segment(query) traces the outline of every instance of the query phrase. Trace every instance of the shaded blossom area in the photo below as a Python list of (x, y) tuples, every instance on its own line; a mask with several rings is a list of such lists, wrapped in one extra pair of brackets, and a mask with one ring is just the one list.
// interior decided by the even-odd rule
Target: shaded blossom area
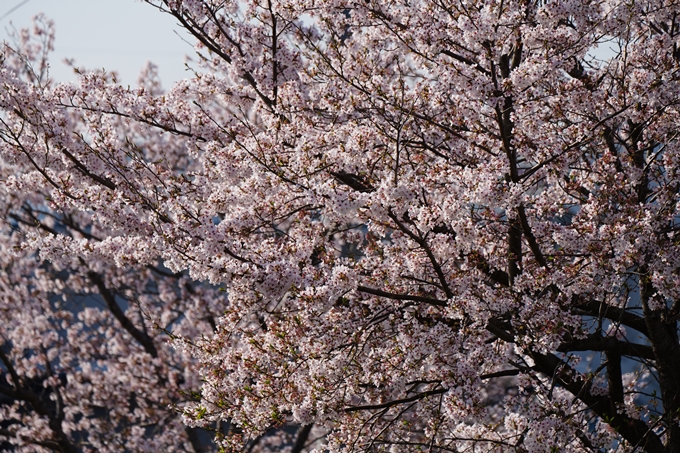
[(408, 1), (280, 0), (146, 0), (162, 14), (170, 14), (195, 38), (198, 62), (188, 78), (164, 90), (152, 65), (142, 72), (137, 88), (121, 86), (110, 73), (81, 71), (76, 83), (51, 82), (46, 62), (54, 40), (52, 23), (43, 18), (3, 47), (0, 68), (0, 416), (0, 450), (23, 452), (345, 452), (672, 453), (680, 451), (680, 256), (678, 198), (680, 194), (680, 3), (673, 0), (412, 0)]

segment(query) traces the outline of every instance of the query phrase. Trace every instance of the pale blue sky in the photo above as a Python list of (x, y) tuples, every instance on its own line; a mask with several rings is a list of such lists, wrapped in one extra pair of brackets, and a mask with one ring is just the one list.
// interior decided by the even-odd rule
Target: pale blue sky
[(0, 18), (19, 4), (18, 8), (0, 21), (0, 40), (7, 39), (9, 27), (23, 28), (31, 25), (31, 18), (40, 11), (55, 21), (56, 29), (55, 51), (51, 63), (50, 74), (58, 81), (74, 80), (75, 76), (70, 69), (61, 62), (66, 58), (74, 58), (78, 67), (101, 68), (117, 71), (123, 84), (135, 85), (140, 70), (147, 61), (153, 61), (159, 68), (163, 85), (167, 88), (174, 82), (190, 75), (185, 69), (185, 55), (192, 55), (192, 46), (185, 41), (194, 42), (185, 32), (184, 34), (173, 18), (138, 0), (27, 0), (23, 5), (21, 0), (0, 0)]
[[(101, 68), (117, 71), (123, 84), (135, 85), (140, 70), (148, 60), (158, 64), (163, 85), (167, 88), (174, 82), (190, 75), (185, 69), (185, 55), (193, 55), (192, 38), (178, 26), (175, 19), (138, 0), (0, 0), (0, 18), (15, 7), (15, 10), (0, 20), (0, 40), (7, 39), (9, 27), (23, 28), (31, 25), (31, 18), (41, 11), (56, 22), (56, 48), (51, 61), (51, 76), (58, 81), (75, 80), (75, 74), (61, 62), (66, 58), (73, 58), (78, 66), (94, 69)], [(592, 53), (602, 59), (610, 58), (613, 53), (606, 44)]]

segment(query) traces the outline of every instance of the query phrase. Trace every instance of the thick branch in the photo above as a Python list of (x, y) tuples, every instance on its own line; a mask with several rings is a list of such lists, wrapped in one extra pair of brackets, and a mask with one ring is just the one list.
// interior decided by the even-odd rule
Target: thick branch
[(449, 50), (445, 49), (441, 53), (450, 57), (473, 68), (478, 71), (485, 75), (490, 75), (489, 71), (482, 67), (479, 63), (475, 61), (453, 52)]
[(487, 259), (477, 252), (468, 256), (471, 263), (476, 268), (482, 272), (487, 276), (494, 282), (506, 287), (510, 285), (509, 277), (507, 273), (501, 270), (496, 269), (492, 270), (490, 265)]
[(410, 397), (391, 401), (385, 403), (373, 405), (358, 406), (354, 406), (350, 407), (344, 409), (344, 412), (353, 412), (365, 410), (369, 410), (384, 409), (403, 404), (420, 400), (429, 396), (443, 394), (449, 390), (442, 388), (418, 393)]
[(357, 290), (361, 292), (391, 299), (398, 300), (403, 300), (419, 302), (423, 302), (432, 305), (443, 307), (447, 305), (447, 301), (414, 295), (408, 295), (392, 293), (387, 292), (377, 289), (375, 289), (363, 286), (358, 286)]
[(115, 300), (115, 296), (106, 286), (100, 275), (92, 271), (87, 273), (90, 279), (97, 287), (100, 294), (106, 303), (107, 307), (125, 330), (140, 343), (146, 352), (154, 358), (158, 357), (157, 350), (152, 340), (148, 335), (136, 328), (123, 312)]
[[(665, 453), (664, 446), (660, 439), (643, 421), (633, 419), (614, 409), (615, 405), (608, 397), (592, 395), (589, 390), (590, 382), (582, 378), (580, 374), (574, 370), (566, 363), (553, 354), (540, 354), (528, 348), (527, 353), (532, 357), (535, 363), (534, 369), (551, 378), (585, 404), (601, 418), (608, 421), (609, 425), (622, 435), (631, 445), (643, 446), (648, 453)], [(504, 329), (492, 320), (487, 326), (487, 330), (505, 341), (514, 342), (514, 335)]]
[(668, 452), (680, 451), (680, 430), (677, 424), (676, 418), (680, 408), (680, 353), (680, 346), (678, 342), (676, 322), (667, 323), (664, 318), (662, 310), (655, 310), (649, 306), (655, 291), (647, 274), (647, 270), (643, 265), (640, 270), (641, 290), (640, 298), (651, 346), (654, 352), (657, 375), (662, 397), (664, 412), (670, 417), (667, 424)]
[(583, 339), (576, 339), (561, 344), (556, 350), (560, 352), (583, 351), (604, 351), (617, 354), (651, 360), (655, 360), (655, 356), (652, 347), (645, 345), (619, 341), (615, 338), (611, 337), (604, 337), (599, 334), (593, 334)]
[(198, 429), (187, 426), (185, 428), (185, 433), (186, 433), (194, 453), (206, 453), (206, 450), (201, 443), (197, 430)]
[(295, 443), (292, 448), (291, 453), (301, 453), (304, 448), (313, 426), (313, 424), (308, 424), (301, 427), (298, 432)]
[(32, 406), (36, 413), (48, 420), (48, 424), (56, 439), (52, 443), (52, 448), (63, 453), (76, 453), (77, 449), (73, 446), (61, 427), (62, 422), (61, 418), (46, 406), (43, 399), (25, 386), (5, 352), (0, 347), (0, 360), (8, 370), (15, 388), (11, 389), (4, 386), (0, 386), (0, 392), (15, 399), (27, 402)]
[(552, 378), (585, 404), (601, 418), (607, 420), (609, 425), (619, 433), (632, 445), (642, 447), (647, 453), (665, 453), (665, 448), (659, 437), (643, 421), (630, 418), (626, 415), (612, 410), (612, 405), (608, 397), (592, 395), (589, 391), (589, 382), (582, 379), (581, 375), (574, 370), (556, 356), (552, 354), (544, 354), (528, 351), (535, 362), (535, 366), (541, 373)]
[(647, 336), (649, 336), (645, 319), (621, 308), (616, 307), (591, 299), (578, 296), (574, 296), (572, 300), (573, 305), (587, 314), (596, 318), (606, 318), (634, 329)]
[(612, 412), (616, 412), (620, 406), (624, 404), (624, 392), (622, 379), (621, 358), (621, 354), (615, 351), (606, 353), (606, 366), (610, 401), (611, 399), (611, 408)]
[(522, 230), (527, 241), (530, 249), (536, 260), (542, 267), (548, 268), (548, 264), (544, 256), (529, 224), (526, 214), (524, 206), (520, 206), (517, 208), (517, 212)]
[(75, 165), (77, 170), (83, 175), (88, 177), (94, 181), (106, 187), (111, 190), (116, 190), (116, 185), (112, 181), (107, 178), (99, 176), (90, 172), (85, 165), (81, 163), (78, 159), (67, 150), (62, 148), (62, 153)]
[(510, 285), (512, 285), (516, 277), (521, 273), (522, 255), (522, 231), (519, 224), (518, 219), (512, 218), (507, 219), (509, 223), (508, 238), (508, 270), (507, 272)]
[(425, 239), (409, 230), (397, 217), (391, 210), (388, 213), (389, 217), (395, 222), (400, 231), (401, 231), (412, 239), (421, 247), (428, 257), (431, 263), (441, 285), (448, 299), (449, 298), (453, 298), (453, 293), (449, 286), (440, 264), (439, 264)]
[(333, 177), (340, 182), (357, 191), (365, 193), (368, 192), (373, 192), (375, 189), (368, 184), (364, 179), (359, 176), (341, 171), (339, 172), (329, 172)]

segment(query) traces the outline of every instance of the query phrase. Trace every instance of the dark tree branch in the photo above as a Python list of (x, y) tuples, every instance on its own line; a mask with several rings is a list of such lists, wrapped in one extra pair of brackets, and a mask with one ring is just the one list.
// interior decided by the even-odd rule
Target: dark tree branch
[(445, 49), (441, 53), (450, 57), (473, 68), (478, 71), (485, 75), (490, 75), (490, 72), (484, 68), (477, 62), (473, 60), (453, 52), (449, 50)]
[(579, 373), (574, 370), (566, 363), (553, 354), (543, 354), (532, 351), (528, 351), (535, 362), (535, 368), (545, 375), (553, 378), (557, 384), (562, 386), (591, 409), (602, 419), (608, 420), (608, 424), (626, 439), (630, 444), (644, 448), (647, 453), (666, 453), (666, 450), (659, 436), (650, 429), (645, 422), (631, 418), (624, 414), (617, 411), (612, 411), (612, 405), (608, 397), (592, 395), (589, 390), (590, 382), (583, 379)]
[(479, 253), (474, 253), (469, 255), (469, 259), (472, 265), (483, 273), (488, 277), (494, 282), (506, 287), (510, 285), (509, 277), (507, 273), (501, 270), (497, 269), (492, 270), (488, 260)]
[(636, 315), (627, 310), (616, 307), (582, 296), (574, 296), (572, 299), (572, 305), (579, 310), (583, 310), (583, 313), (597, 318), (606, 318), (632, 328), (649, 337), (647, 326), (644, 318)]
[(453, 297), (453, 293), (450, 288), (447, 280), (439, 263), (430, 248), (425, 239), (414, 233), (408, 228), (397, 217), (390, 208), (388, 215), (395, 223), (400, 231), (401, 231), (417, 243), (426, 254), (430, 262), (448, 299)]
[(78, 451), (65, 434), (62, 428), (62, 418), (45, 404), (42, 398), (27, 387), (19, 376), (9, 358), (0, 346), (0, 360), (7, 369), (11, 377), (15, 389), (10, 389), (0, 384), (0, 392), (15, 399), (28, 402), (38, 414), (48, 420), (48, 424), (56, 439), (48, 443), (53, 444), (52, 448), (62, 453), (76, 453)]
[(302, 426), (299, 430), (297, 434), (296, 440), (292, 448), (291, 453), (301, 453), (304, 448), (313, 426), (313, 424), (309, 424)]
[(62, 149), (61, 152), (75, 165), (77, 170), (82, 174), (87, 177), (111, 190), (115, 190), (116, 186), (111, 180), (105, 177), (102, 177), (90, 172), (85, 165), (80, 162), (77, 158), (66, 149)]
[(524, 206), (518, 206), (517, 211), (520, 223), (524, 236), (527, 240), (529, 247), (533, 254), (537, 262), (543, 267), (548, 268), (548, 264), (544, 256), (529, 224), (526, 214)]
[(612, 337), (605, 337), (598, 333), (589, 336), (583, 339), (575, 339), (563, 343), (558, 346), (557, 351), (561, 352), (584, 351), (603, 351), (633, 357), (641, 358), (649, 360), (655, 360), (655, 356), (652, 347), (645, 345), (632, 343), (628, 342), (620, 341)]
[(402, 300), (420, 302), (426, 303), (432, 305), (443, 307), (447, 306), (447, 302), (443, 300), (435, 299), (432, 298), (414, 295), (408, 295), (392, 293), (387, 292), (380, 290), (367, 287), (359, 285), (356, 289), (361, 292), (391, 299), (396, 300)]
[(154, 358), (158, 357), (157, 350), (152, 340), (148, 335), (136, 328), (132, 322), (127, 317), (116, 302), (114, 293), (108, 289), (100, 275), (95, 272), (91, 271), (87, 275), (95, 285), (110, 311), (126, 331), (143, 347), (146, 352)]
[(361, 177), (356, 175), (341, 171), (339, 172), (329, 172), (335, 179), (353, 189), (359, 192), (367, 193), (368, 192), (373, 192), (375, 189)]
[(611, 403), (611, 411), (616, 412), (624, 403), (624, 392), (622, 380), (621, 355), (618, 351), (606, 351), (606, 366), (609, 392), (609, 396)]
[(435, 395), (439, 395), (447, 392), (448, 389), (441, 388), (443, 389), (438, 389), (422, 392), (410, 397), (391, 401), (385, 403), (373, 405), (357, 406), (353, 406), (345, 408), (343, 412), (353, 412), (367, 410), (385, 409), (390, 408), (395, 406), (412, 402), (417, 401), (430, 396)]

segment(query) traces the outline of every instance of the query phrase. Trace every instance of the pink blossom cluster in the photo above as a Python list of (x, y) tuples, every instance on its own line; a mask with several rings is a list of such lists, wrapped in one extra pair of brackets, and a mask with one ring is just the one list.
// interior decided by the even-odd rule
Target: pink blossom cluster
[(455, 452), (680, 452), (680, 256), (678, 199), (680, 191), (680, 3), (676, 0), (465, 0), (392, 2), (328, 0), (146, 0), (174, 18), (196, 38), (199, 61), (193, 76), (164, 91), (152, 66), (143, 71), (138, 88), (122, 87), (110, 73), (81, 71), (78, 83), (55, 84), (43, 66), (53, 39), (49, 23), (4, 49), (0, 77), (0, 204), (4, 221), (0, 234), (0, 340), (0, 435), (0, 442), (22, 451), (203, 451), (208, 431), (224, 451)]

